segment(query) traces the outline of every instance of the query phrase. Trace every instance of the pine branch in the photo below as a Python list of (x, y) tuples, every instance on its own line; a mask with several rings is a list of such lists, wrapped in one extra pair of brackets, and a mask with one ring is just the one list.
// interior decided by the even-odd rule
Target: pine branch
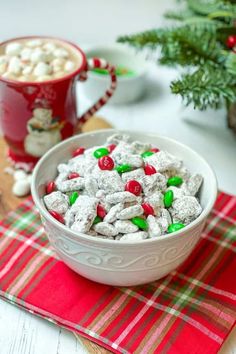
[(186, 105), (193, 103), (194, 107), (203, 110), (209, 107), (216, 109), (226, 102), (235, 102), (236, 92), (236, 76), (230, 75), (225, 70), (217, 68), (217, 70), (207, 65), (197, 70), (192, 74), (186, 74), (182, 76), (180, 80), (177, 80), (171, 83), (171, 89), (172, 93), (181, 95)]
[(191, 25), (183, 25), (182, 27), (172, 28), (164, 30), (155, 30), (118, 38), (119, 43), (127, 43), (130, 45), (140, 49), (147, 48), (154, 50), (159, 46), (161, 47), (161, 54), (160, 63), (167, 65), (184, 65), (182, 66), (198, 65), (207, 62), (217, 63), (222, 61), (221, 51), (222, 47), (217, 41), (216, 35), (217, 25), (211, 26), (211, 31), (207, 31), (205, 27), (209, 28), (209, 21), (207, 22), (200, 22), (200, 25), (196, 23), (196, 26), (192, 21)]

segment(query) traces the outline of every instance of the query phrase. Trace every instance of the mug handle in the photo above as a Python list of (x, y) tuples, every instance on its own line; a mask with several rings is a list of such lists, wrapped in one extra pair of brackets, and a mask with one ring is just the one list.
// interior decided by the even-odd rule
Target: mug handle
[(79, 81), (85, 81), (87, 78), (87, 72), (90, 70), (97, 68), (104, 69), (108, 70), (110, 76), (110, 80), (111, 80), (110, 86), (106, 91), (104, 95), (90, 108), (78, 119), (77, 129), (77, 132), (80, 132), (81, 128), (82, 125), (99, 110), (102, 106), (106, 104), (108, 100), (112, 97), (117, 86), (117, 78), (115, 72), (115, 67), (110, 64), (105, 60), (100, 58), (92, 58), (87, 60), (87, 65), (84, 71), (80, 74)]

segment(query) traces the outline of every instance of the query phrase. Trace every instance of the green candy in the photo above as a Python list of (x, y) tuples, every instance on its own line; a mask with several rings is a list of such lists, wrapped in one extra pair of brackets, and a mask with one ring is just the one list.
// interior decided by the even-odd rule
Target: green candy
[(168, 228), (168, 233), (172, 233), (177, 231), (185, 227), (185, 225), (181, 223), (173, 223), (169, 225)]
[(174, 194), (172, 190), (169, 190), (165, 192), (164, 195), (164, 204), (166, 208), (172, 207), (170, 206), (172, 205), (174, 198)]
[(138, 226), (138, 228), (143, 230), (147, 230), (148, 226), (147, 221), (144, 219), (140, 217), (135, 217), (131, 219), (131, 221), (134, 225)]
[(74, 204), (79, 195), (78, 192), (76, 192), (76, 191), (72, 193), (69, 198), (69, 204), (72, 205)]
[(109, 154), (109, 150), (106, 148), (100, 148), (96, 150), (95, 150), (93, 154), (95, 158), (99, 159), (100, 158), (104, 156), (110, 155)]
[(150, 156), (154, 154), (154, 152), (150, 151), (146, 151), (140, 155), (142, 156), (140, 157), (144, 158)]
[(177, 176), (172, 176), (174, 177), (170, 177), (167, 182), (167, 185), (170, 186), (178, 186), (183, 183), (183, 179), (181, 177)]
[(102, 218), (98, 216), (96, 216), (93, 222), (93, 225), (100, 223), (102, 220)]
[(118, 173), (123, 173), (128, 172), (132, 170), (132, 167), (130, 165), (124, 164), (122, 165), (116, 166), (115, 169)]

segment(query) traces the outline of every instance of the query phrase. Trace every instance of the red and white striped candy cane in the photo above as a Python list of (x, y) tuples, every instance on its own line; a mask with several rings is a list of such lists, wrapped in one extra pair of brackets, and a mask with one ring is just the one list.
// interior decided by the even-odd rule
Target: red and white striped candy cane
[(107, 102), (112, 96), (116, 88), (117, 84), (117, 80), (115, 72), (115, 67), (109, 64), (106, 60), (99, 58), (91, 58), (93, 59), (88, 59), (87, 66), (86, 70), (81, 73), (80, 76), (79, 80), (84, 82), (87, 78), (87, 71), (97, 68), (104, 69), (108, 70), (108, 71), (110, 75), (111, 82), (110, 86), (106, 91), (105, 93), (91, 108), (80, 117), (79, 122), (79, 128), (83, 124), (92, 116), (104, 105), (107, 103)]

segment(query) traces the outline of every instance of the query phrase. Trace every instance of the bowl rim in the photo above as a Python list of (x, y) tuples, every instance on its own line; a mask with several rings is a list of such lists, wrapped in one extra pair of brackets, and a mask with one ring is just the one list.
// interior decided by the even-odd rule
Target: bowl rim
[[(131, 48), (126, 47), (123, 45), (118, 44), (115, 44), (111, 45), (96, 45), (88, 47), (84, 52), (85, 52), (87, 58), (90, 59), (90, 56), (94, 57), (94, 54), (90, 54), (94, 51), (101, 51), (101, 53), (104, 51), (108, 50), (115, 53), (118, 52), (123, 54), (124, 55), (130, 55), (134, 57), (135, 60), (137, 55), (137, 54), (134, 53)], [(117, 76), (117, 80), (122, 81), (128, 81), (135, 80), (139, 79), (147, 74), (149, 63), (145, 60), (146, 59), (139, 54), (139, 60), (142, 61), (142, 65), (139, 72), (136, 74), (132, 76), (123, 77), (121, 76)], [(95, 79), (99, 81), (106, 81), (109, 76), (110, 75), (104, 76), (106, 75), (100, 75), (92, 71), (89, 71), (88, 74), (92, 79)], [(98, 53), (97, 56), (100, 58), (104, 57)]]
[(43, 208), (40, 201), (41, 199), (37, 192), (35, 184), (36, 178), (39, 171), (43, 165), (45, 160), (56, 152), (58, 148), (64, 145), (66, 146), (71, 142), (75, 141), (81, 136), (97, 135), (110, 132), (112, 134), (116, 133), (133, 134), (143, 134), (139, 131), (134, 131), (119, 129), (101, 129), (103, 130), (93, 131), (87, 133), (83, 133), (64, 140), (47, 151), (39, 160), (35, 167), (32, 175), (31, 192), (33, 200), (40, 214), (56, 227), (60, 229), (65, 234), (62, 236), (78, 241), (80, 238), (86, 241), (108, 245), (126, 245), (130, 247), (136, 247), (142, 245), (152, 244), (154, 242), (160, 242), (163, 240), (178, 238), (181, 233), (190, 231), (203, 222), (210, 212), (215, 202), (217, 195), (217, 181), (215, 173), (207, 161), (203, 157), (190, 147), (174, 139), (161, 135), (153, 133), (144, 133), (145, 137), (151, 136), (149, 137), (163, 138), (166, 140), (179, 145), (183, 148), (187, 150), (192, 154), (197, 156), (207, 167), (211, 175), (212, 190), (215, 192), (210, 197), (206, 206), (198, 217), (188, 225), (178, 231), (162, 236), (136, 241), (125, 241), (119, 240), (119, 241), (96, 237), (97, 236), (91, 236), (84, 233), (78, 233), (70, 229), (70, 228), (59, 222), (49, 214), (45, 207)]

